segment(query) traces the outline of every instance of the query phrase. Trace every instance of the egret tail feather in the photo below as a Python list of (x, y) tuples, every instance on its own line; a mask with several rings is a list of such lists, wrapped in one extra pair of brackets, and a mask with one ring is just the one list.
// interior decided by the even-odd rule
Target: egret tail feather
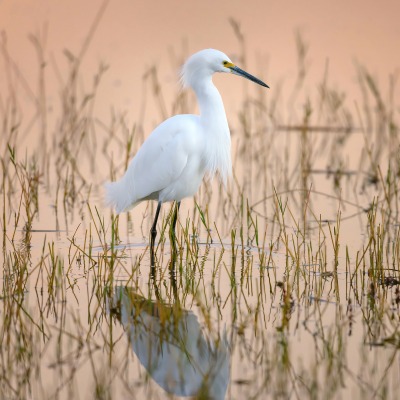
[(110, 206), (115, 208), (117, 214), (127, 211), (134, 207), (139, 202), (132, 201), (131, 194), (129, 190), (127, 190), (126, 186), (122, 180), (114, 182), (108, 182), (104, 185), (105, 189), (105, 198), (107, 206)]

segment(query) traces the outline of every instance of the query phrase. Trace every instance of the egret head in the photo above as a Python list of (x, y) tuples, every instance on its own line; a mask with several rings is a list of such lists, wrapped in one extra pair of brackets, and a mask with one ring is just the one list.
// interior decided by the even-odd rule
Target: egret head
[(195, 87), (197, 83), (212, 76), (216, 72), (232, 73), (246, 78), (264, 87), (269, 87), (265, 83), (236, 66), (227, 55), (220, 51), (213, 49), (205, 49), (194, 54), (187, 60), (182, 69), (181, 75), (183, 84), (185, 86)]

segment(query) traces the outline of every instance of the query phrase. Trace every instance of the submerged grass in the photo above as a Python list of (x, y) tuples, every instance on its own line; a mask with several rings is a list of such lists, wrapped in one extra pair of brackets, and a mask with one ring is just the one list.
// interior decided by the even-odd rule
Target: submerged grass
[[(206, 181), (192, 203), (189, 199), (181, 209), (175, 237), (170, 231), (174, 205), (160, 217), (155, 270), (149, 267), (148, 241), (153, 205), (142, 205), (129, 214), (117, 216), (102, 207), (98, 188), (105, 179), (119, 176), (143, 140), (144, 122), (127, 123), (126, 117), (113, 112), (108, 123), (98, 122), (94, 106), (106, 67), (101, 64), (89, 90), (82, 89), (81, 62), (102, 10), (77, 57), (67, 51), (68, 74), (60, 76), (58, 115), (53, 127), (46, 106), (46, 69), (40, 68), (37, 94), (22, 77), (3, 42), (1, 51), (6, 65), (9, 87), (1, 94), (2, 140), (0, 144), (1, 163), (2, 285), (0, 296), (0, 398), (14, 399), (27, 398), (166, 398), (184, 393), (199, 398), (275, 398), (395, 398), (400, 389), (398, 359), (400, 318), (399, 147), (398, 117), (393, 80), (389, 95), (383, 95), (369, 72), (359, 67), (361, 101), (354, 112), (349, 111), (345, 94), (330, 88), (327, 68), (315, 97), (304, 100), (301, 114), (297, 117), (295, 104), (301, 103), (300, 89), (307, 84), (307, 45), (297, 36), (299, 72), (289, 100), (290, 118), (285, 118), (279, 91), (267, 95), (244, 88), (244, 102), (237, 126), (232, 127), (235, 173), (227, 190)], [(149, 83), (162, 120), (170, 114), (155, 67), (143, 77)], [(25, 122), (18, 100), (17, 80), (34, 98), (35, 119)], [(188, 110), (193, 99), (189, 95), (176, 94), (171, 110)], [(245, 39), (237, 21), (230, 21), (240, 44), (242, 66), (246, 63)], [(38, 147), (23, 148), (19, 138), (28, 135), (39, 137)], [(41, 40), (32, 37), (40, 61), (48, 57)]]

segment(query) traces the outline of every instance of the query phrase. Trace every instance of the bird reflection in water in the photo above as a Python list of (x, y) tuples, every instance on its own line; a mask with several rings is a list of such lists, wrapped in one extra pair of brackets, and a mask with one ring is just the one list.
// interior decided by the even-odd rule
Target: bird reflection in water
[(226, 332), (214, 339), (203, 330), (196, 316), (193, 312), (181, 308), (178, 302), (171, 305), (160, 301), (152, 301), (137, 294), (130, 288), (118, 285), (115, 289), (115, 297), (117, 308), (116, 315), (129, 337), (132, 349), (155, 382), (167, 392), (179, 396), (194, 396), (205, 399), (225, 399), (229, 379), (230, 365), (230, 357)]

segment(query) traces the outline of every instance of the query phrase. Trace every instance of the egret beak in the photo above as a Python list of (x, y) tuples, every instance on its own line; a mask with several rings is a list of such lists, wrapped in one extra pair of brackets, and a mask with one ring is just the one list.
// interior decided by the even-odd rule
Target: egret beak
[(233, 66), (229, 66), (230, 69), (233, 74), (243, 77), (252, 81), (262, 86), (269, 88), (269, 86), (262, 81), (243, 70), (238, 67), (234, 65)]

